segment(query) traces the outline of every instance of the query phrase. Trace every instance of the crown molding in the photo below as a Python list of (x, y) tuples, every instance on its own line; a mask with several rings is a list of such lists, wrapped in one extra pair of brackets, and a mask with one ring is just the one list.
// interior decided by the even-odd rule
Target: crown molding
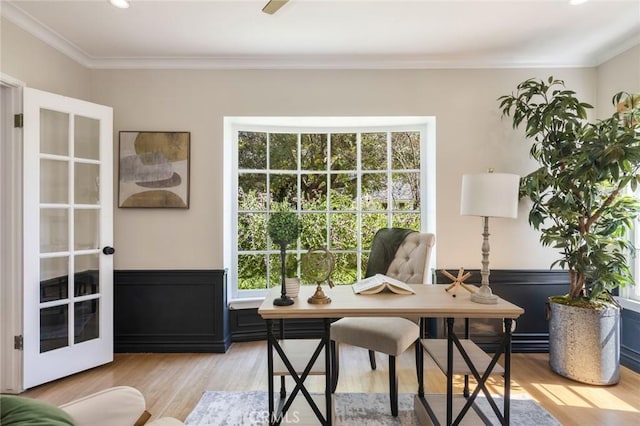
[(72, 43), (64, 38), (41, 22), (9, 2), (3, 1), (0, 7), (1, 16), (50, 46), (87, 68), (92, 68), (92, 58)]
[(604, 48), (590, 57), (546, 57), (533, 59), (529, 58), (485, 56), (469, 57), (431, 57), (423, 55), (291, 55), (185, 57), (97, 58), (89, 55), (77, 46), (10, 2), (2, 1), (0, 10), (3, 17), (86, 68), (93, 69), (142, 69), (187, 70), (275, 69), (324, 70), (339, 69), (350, 70), (451, 69), (531, 68), (574, 68), (598, 66), (626, 50), (640, 43), (640, 33), (636, 33), (619, 41), (608, 48)]
[(244, 56), (222, 57), (182, 58), (109, 58), (93, 60), (91, 68), (104, 69), (182, 69), (202, 70), (211, 69), (217, 70), (242, 69), (271, 69), (330, 70), (335, 69), (356, 70), (443, 69), (479, 69), (502, 68), (567, 68), (592, 66), (583, 60), (566, 61), (560, 64), (547, 59), (536, 61), (514, 58), (505, 59), (501, 58), (450, 58), (438, 59), (422, 56), (374, 55), (363, 56), (349, 55), (319, 55), (307, 56), (285, 55), (272, 56)]
[(6, 86), (10, 87), (19, 88), (26, 87), (26, 83), (2, 72), (0, 72), (0, 86)]
[(609, 46), (601, 49), (593, 56), (594, 60), (593, 59), (594, 66), (598, 66), (612, 59), (622, 53), (636, 46), (640, 45), (640, 32), (635, 32), (634, 34), (630, 34), (620, 39), (617, 43), (613, 43)]

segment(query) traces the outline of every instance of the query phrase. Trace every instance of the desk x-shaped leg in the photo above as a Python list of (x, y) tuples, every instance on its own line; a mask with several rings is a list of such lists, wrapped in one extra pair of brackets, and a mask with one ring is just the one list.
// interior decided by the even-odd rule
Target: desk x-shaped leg
[[(332, 406), (329, 374), (331, 370), (330, 359), (330, 319), (324, 319), (324, 331), (323, 336), (300, 377), (286, 355), (273, 331), (273, 320), (267, 319), (268, 374), (269, 420), (269, 425), (279, 425), (286, 415), (298, 392), (302, 393), (320, 422), (320, 424), (330, 426), (332, 422)], [(306, 379), (323, 349), (325, 353), (325, 382), (326, 418), (322, 413), (304, 385)], [(295, 382), (295, 386), (288, 398), (286, 396), (286, 391), (284, 383), (284, 377), (281, 378), (280, 401), (276, 411), (273, 397), (274, 393), (273, 374), (273, 352), (274, 348)], [(280, 325), (281, 334), (280, 338), (284, 338), (282, 319)]]
[[(512, 319), (504, 319), (504, 336), (500, 344), (483, 375), (481, 376), (454, 332), (454, 318), (447, 318), (447, 332), (448, 336), (447, 363), (447, 425), (458, 425), (466, 413), (472, 405), (481, 389), (494, 412), (502, 425), (508, 425), (510, 420), (510, 367), (511, 351)], [(452, 412), (453, 402), (453, 349), (454, 345), (458, 350), (478, 383), (473, 393), (468, 398), (464, 406), (454, 421)], [(505, 355), (504, 364), (504, 403), (503, 412), (501, 412), (486, 386), (487, 379), (491, 374), (502, 353)]]

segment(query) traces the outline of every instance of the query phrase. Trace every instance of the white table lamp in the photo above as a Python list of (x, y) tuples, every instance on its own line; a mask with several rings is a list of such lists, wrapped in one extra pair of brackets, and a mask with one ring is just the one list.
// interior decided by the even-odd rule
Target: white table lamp
[(489, 217), (516, 218), (518, 208), (519, 176), (514, 174), (497, 173), (489, 169), (488, 173), (464, 175), (462, 181), (461, 204), (460, 215), (479, 216), (483, 218), (484, 231), (483, 232), (481, 286), (479, 290), (471, 295), (471, 300), (478, 303), (489, 304), (497, 304), (497, 296), (493, 295), (489, 285), (489, 232), (488, 221)]

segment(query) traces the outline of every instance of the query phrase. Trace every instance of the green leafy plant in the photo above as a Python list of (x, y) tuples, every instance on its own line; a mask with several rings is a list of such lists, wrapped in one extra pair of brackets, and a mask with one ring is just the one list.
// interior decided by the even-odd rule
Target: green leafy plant
[(628, 233), (640, 210), (640, 204), (629, 191), (635, 191), (640, 180), (640, 95), (621, 92), (612, 97), (617, 110), (611, 117), (593, 123), (587, 122), (587, 112), (592, 106), (577, 99), (574, 92), (566, 89), (563, 81), (549, 77), (546, 81), (530, 79), (518, 84), (516, 93), (498, 98), (503, 116), (510, 117), (514, 128), (524, 125), (526, 137), (533, 140), (529, 153), (541, 166), (521, 180), (520, 193), (532, 201), (528, 222), (541, 233), (540, 239), (543, 245), (559, 249), (561, 257), (550, 266), (558, 265), (569, 270), (570, 284), (567, 300), (572, 304), (585, 300), (592, 305), (603, 300), (611, 300), (611, 290), (634, 282), (627, 257), (634, 252)]
[(297, 240), (300, 232), (300, 221), (297, 214), (295, 212), (287, 211), (279, 211), (271, 214), (267, 224), (267, 230), (269, 236), (273, 242), (281, 246), (286, 246)]

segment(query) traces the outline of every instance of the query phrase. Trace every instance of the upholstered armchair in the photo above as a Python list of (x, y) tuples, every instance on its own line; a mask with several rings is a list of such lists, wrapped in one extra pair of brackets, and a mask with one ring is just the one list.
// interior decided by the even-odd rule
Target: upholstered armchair
[[(133, 387), (120, 386), (107, 389), (87, 396), (60, 406), (65, 411), (71, 415), (79, 426), (108, 426), (142, 424), (151, 416), (145, 410), (145, 399), (141, 392)], [(164, 417), (145, 424), (149, 426), (176, 426), (183, 425), (183, 422), (171, 417)]]
[(57, 407), (36, 399), (10, 395), (0, 395), (0, 424), (8, 426), (13, 425), (35, 425), (68, 426), (136, 426), (144, 424), (148, 426), (179, 426), (185, 424), (175, 418), (165, 417), (146, 423), (151, 416), (146, 410), (145, 399), (141, 392), (134, 388), (127, 386), (120, 386), (103, 390)]
[[(390, 318), (386, 317), (374, 318), (359, 318), (342, 318), (331, 325), (332, 389), (334, 393), (337, 386), (339, 371), (339, 344), (344, 343), (368, 349), (371, 368), (376, 370), (375, 352), (381, 352), (389, 356), (389, 379), (391, 412), (394, 417), (398, 415), (398, 376), (396, 368), (396, 358), (409, 348), (413, 343), (416, 351), (421, 350), (419, 343), (420, 333), (419, 318)], [(385, 275), (412, 284), (426, 284), (428, 280), (430, 256), (435, 242), (434, 234), (411, 232), (406, 235), (398, 247)], [(373, 239), (372, 250), (376, 245), (376, 240), (380, 234), (380, 230)]]

